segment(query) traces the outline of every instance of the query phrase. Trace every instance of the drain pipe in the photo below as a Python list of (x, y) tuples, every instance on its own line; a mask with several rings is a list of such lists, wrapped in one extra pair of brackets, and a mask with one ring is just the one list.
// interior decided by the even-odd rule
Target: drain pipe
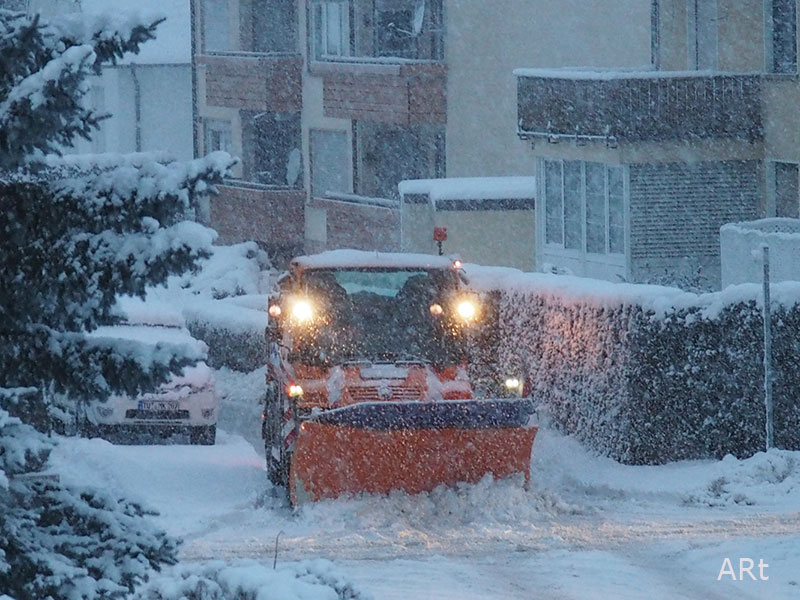
[(137, 72), (136, 63), (131, 63), (131, 72), (134, 88), (135, 121), (135, 152), (142, 152), (142, 127), (141, 120), (142, 116), (141, 111), (141, 87)]

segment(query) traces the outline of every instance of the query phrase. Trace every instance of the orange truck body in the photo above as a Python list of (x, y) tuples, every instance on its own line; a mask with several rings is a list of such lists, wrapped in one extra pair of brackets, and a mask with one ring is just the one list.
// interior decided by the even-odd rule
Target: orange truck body
[(308, 421), (301, 425), (290, 473), (290, 493), (293, 504), (361, 493), (385, 494), (398, 489), (413, 494), (430, 491), (440, 485), (453, 486), (460, 482), (475, 483), (490, 473), (496, 480), (520, 473), (528, 483), (532, 446), (537, 431), (535, 427), (513, 426), (490, 426), (475, 428), (456, 426), (385, 429), (323, 423)]
[[(270, 354), (264, 433), (271, 481), (286, 487), (293, 505), (360, 493), (386, 494), (395, 489), (414, 494), (464, 482), (474, 483), (489, 475), (497, 479), (518, 475), (528, 483), (532, 446), (537, 430), (529, 424), (531, 402), (522, 398), (475, 399), (467, 373), (466, 354), (455, 347), (463, 337), (452, 299), (461, 293), (462, 274), (454, 272), (449, 259), (419, 255), (385, 255), (347, 251), (297, 258), (293, 264), (292, 280), (270, 306), (270, 316), (284, 320), (269, 328)], [(333, 359), (329, 338), (340, 321), (349, 325), (358, 309), (371, 316), (361, 323), (362, 338), (383, 324), (374, 321), (375, 306), (384, 308), (386, 319), (396, 319), (399, 306), (421, 321), (421, 337), (434, 336), (433, 357), (387, 358), (383, 353), (383, 338), (378, 338), (376, 355)], [(402, 284), (423, 273), (440, 283), (432, 298), (412, 295)], [(301, 314), (306, 325), (290, 323), (291, 300), (300, 297), (306, 305), (302, 309), (309, 314), (312, 306), (322, 314), (315, 323), (308, 314)], [(373, 268), (383, 286), (374, 298), (364, 296), (364, 280)], [(351, 285), (354, 277), (358, 283), (351, 301), (336, 281)], [(396, 292), (386, 291), (387, 279), (400, 272)], [(386, 346), (392, 346), (401, 328), (386, 336)], [(320, 269), (319, 288), (313, 289), (314, 271)], [(355, 276), (335, 279), (342, 269)], [(417, 347), (428, 349), (426, 338)]]

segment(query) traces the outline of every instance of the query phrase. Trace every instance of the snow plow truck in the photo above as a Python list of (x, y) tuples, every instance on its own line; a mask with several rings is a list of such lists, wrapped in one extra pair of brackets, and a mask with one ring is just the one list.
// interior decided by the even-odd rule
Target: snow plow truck
[(442, 256), (338, 250), (293, 259), (269, 300), (267, 389), (262, 424), (269, 479), (287, 490), (292, 505), (346, 494), (387, 493), (398, 488), (412, 494), (432, 490), (435, 486), (477, 481), (487, 474), (500, 478), (520, 473), (529, 481), (530, 459), (536, 428), (529, 426), (532, 403), (520, 397), (521, 382), (513, 377), (504, 382), (508, 392), (495, 398), (474, 398), (469, 375), (469, 343), (472, 330), (480, 325), (482, 308), (479, 296), (470, 292), (460, 261)]

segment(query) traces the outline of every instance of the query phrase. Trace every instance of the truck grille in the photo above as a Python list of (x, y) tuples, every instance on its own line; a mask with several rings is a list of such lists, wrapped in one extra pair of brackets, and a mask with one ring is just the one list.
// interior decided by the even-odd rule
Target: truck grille
[(392, 401), (420, 401), (423, 397), (424, 391), (421, 387), (398, 385), (390, 385), (391, 394), (390, 398), (382, 397), (379, 392), (380, 387), (370, 386), (359, 386), (349, 387), (344, 390), (344, 395), (349, 397), (354, 402), (369, 402)]

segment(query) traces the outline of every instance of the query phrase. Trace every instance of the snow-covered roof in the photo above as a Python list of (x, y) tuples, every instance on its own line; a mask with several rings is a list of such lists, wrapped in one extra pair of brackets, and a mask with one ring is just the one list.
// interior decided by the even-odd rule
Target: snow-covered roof
[(785, 239), (792, 239), (800, 242), (800, 219), (790, 218), (768, 218), (753, 221), (730, 223), (722, 226), (721, 231), (726, 231), (733, 232), (744, 235), (757, 235), (765, 238), (776, 236)]
[(453, 257), (424, 254), (376, 252), (348, 249), (339, 249), (311, 255), (297, 257), (292, 261), (292, 265), (305, 269), (364, 268), (439, 269), (452, 267)]
[(725, 76), (755, 76), (759, 73), (728, 72), (705, 70), (679, 71), (662, 71), (650, 69), (640, 69), (628, 70), (574, 67), (564, 68), (517, 68), (513, 70), (513, 75), (517, 77), (538, 77), (562, 79), (585, 80), (641, 79), (685, 78), (692, 77), (703, 78)]
[(429, 196), (431, 202), (450, 200), (474, 200), (529, 199), (535, 197), (536, 187), (536, 179), (532, 176), (511, 176), (509, 177), (475, 177), (407, 180), (400, 182), (398, 188), (402, 195), (417, 194), (424, 194)]
[(118, 64), (191, 64), (191, 51), (190, 0), (114, 0), (80, 0), (76, 2), (69, 0), (33, 0), (30, 4), (30, 12), (40, 12), (46, 17), (79, 11), (87, 15), (109, 14), (115, 17), (124, 12), (128, 12), (144, 16), (146, 21), (153, 21), (159, 18), (167, 19), (156, 28), (156, 39), (144, 43), (138, 55), (131, 54), (120, 60)]

